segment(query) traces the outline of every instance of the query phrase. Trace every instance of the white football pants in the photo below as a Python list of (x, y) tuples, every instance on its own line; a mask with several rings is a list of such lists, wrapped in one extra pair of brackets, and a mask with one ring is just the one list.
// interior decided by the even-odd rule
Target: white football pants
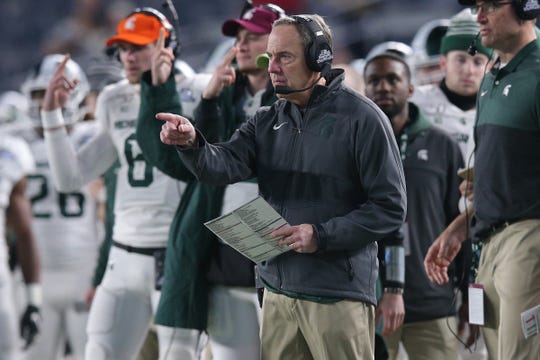
[[(160, 292), (154, 289), (154, 257), (132, 253), (112, 246), (104, 279), (98, 288), (90, 312), (87, 330), (88, 338), (85, 355), (86, 360), (128, 360), (135, 359), (144, 340), (151, 320), (156, 310), (159, 300)], [(157, 326), (160, 360), (186, 359), (184, 360), (199, 359), (206, 343), (206, 335), (198, 330)]]
[(213, 360), (248, 360), (259, 359), (260, 355), (260, 347), (259, 328), (261, 317), (261, 311), (258, 302), (256, 291), (254, 288), (248, 288), (221, 286), (212, 286), (210, 291), (209, 308), (208, 331), (211, 351)]

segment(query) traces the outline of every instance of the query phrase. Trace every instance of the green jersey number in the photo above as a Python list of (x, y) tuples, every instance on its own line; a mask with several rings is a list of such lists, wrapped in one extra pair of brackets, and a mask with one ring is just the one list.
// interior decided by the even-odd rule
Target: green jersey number
[[(64, 217), (80, 217), (84, 215), (85, 195), (79, 192), (72, 192), (68, 193), (59, 193), (57, 201), (60, 209), (60, 214)], [(33, 215), (36, 218), (50, 218), (53, 214), (48, 211), (38, 211), (36, 205), (40, 202), (45, 201), (49, 193), (49, 186), (47, 178), (43, 175), (40, 174), (28, 175), (28, 180), (31, 182), (37, 183), (36, 189), (38, 190), (35, 194), (30, 197)]]
[(137, 142), (135, 134), (133, 134), (127, 138), (125, 142), (124, 150), (127, 162), (129, 167), (128, 172), (128, 178), (129, 184), (133, 187), (148, 187), (153, 181), (153, 175), (152, 166), (147, 163)]

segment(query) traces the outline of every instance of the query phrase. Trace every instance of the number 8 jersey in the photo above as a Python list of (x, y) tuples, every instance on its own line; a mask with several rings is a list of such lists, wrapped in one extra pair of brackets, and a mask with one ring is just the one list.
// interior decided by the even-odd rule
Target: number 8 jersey
[[(105, 88), (98, 97), (96, 115), (99, 126), (98, 134), (90, 139), (79, 151), (75, 151), (69, 142), (65, 131), (54, 130), (44, 132), (52, 171), (58, 188), (62, 191), (73, 191), (81, 185), (101, 175), (118, 159), (121, 164), (117, 174), (117, 183), (115, 203), (115, 223), (113, 231), (113, 239), (122, 244), (137, 247), (166, 247), (169, 228), (186, 184), (169, 177), (147, 163), (135, 137), (136, 124), (140, 103), (140, 84), (130, 84), (126, 79)], [(61, 111), (44, 112), (43, 116), (52, 118), (61, 116)]]

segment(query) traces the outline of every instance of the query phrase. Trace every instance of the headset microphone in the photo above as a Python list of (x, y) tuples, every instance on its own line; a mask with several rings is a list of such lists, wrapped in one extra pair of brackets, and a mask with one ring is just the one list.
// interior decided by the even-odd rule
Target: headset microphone
[(476, 44), (477, 40), (480, 35), (480, 32), (478, 32), (471, 42), (471, 43), (467, 50), (467, 53), (472, 56), (476, 55), (476, 54), (478, 50)]
[(288, 94), (302, 92), (308, 90), (312, 88), (317, 84), (318, 80), (317, 81), (310, 85), (304, 88), (300, 89), (292, 89), (291, 87), (280, 85), (276, 85), (275, 88), (275, 93), (278, 94), (286, 95)]
[(278, 94), (287, 95), (287, 94), (303, 92), (312, 88), (316, 85), (317, 85), (320, 79), (323, 78), (324, 74), (327, 72), (326, 67), (321, 73), (319, 77), (310, 85), (304, 88), (298, 89), (294, 89), (290, 87), (281, 85), (276, 85), (274, 88), (275, 93)]

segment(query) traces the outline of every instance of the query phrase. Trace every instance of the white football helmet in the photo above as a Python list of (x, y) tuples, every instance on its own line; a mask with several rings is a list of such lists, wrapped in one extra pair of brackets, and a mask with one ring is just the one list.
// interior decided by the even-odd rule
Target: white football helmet
[[(29, 114), (31, 119), (37, 127), (41, 127), (40, 114), (41, 100), (32, 100), (32, 93), (36, 91), (43, 91), (47, 89), (49, 82), (53, 76), (55, 71), (64, 58), (64, 55), (58, 54), (51, 54), (44, 57), (31, 71), (22, 85), (21, 90), (30, 102), (30, 109)], [(63, 109), (64, 119), (66, 124), (72, 124), (84, 118), (86, 111), (82, 104), (89, 92), (89, 83), (85, 74), (81, 67), (71, 59), (66, 63), (64, 74), (71, 81), (78, 79), (78, 85), (73, 89), (69, 98)]]
[(177, 73), (189, 78), (194, 76), (196, 74), (194, 69), (186, 62), (178, 59), (174, 61), (174, 67)]
[(102, 56), (94, 56), (89, 59), (85, 68), (91, 92), (98, 93), (106, 86), (110, 84), (115, 83), (125, 78), (125, 74), (120, 62), (104, 55)]
[(368, 60), (375, 56), (385, 52), (392, 52), (404, 58), (406, 61), (410, 59), (413, 54), (413, 50), (412, 47), (402, 42), (394, 41), (387, 41), (378, 44), (372, 47), (364, 59)]
[(9, 130), (22, 127), (28, 127), (31, 123), (28, 115), (29, 105), (28, 99), (20, 92), (10, 90), (0, 94), (0, 130)]
[(450, 19), (436, 19), (426, 23), (420, 27), (414, 36), (411, 45), (413, 51), (412, 62), (416, 80), (415, 82), (419, 85), (431, 83), (437, 83), (442, 79), (444, 75), (439, 65), (440, 51), (441, 40), (445, 35), (450, 23)]

